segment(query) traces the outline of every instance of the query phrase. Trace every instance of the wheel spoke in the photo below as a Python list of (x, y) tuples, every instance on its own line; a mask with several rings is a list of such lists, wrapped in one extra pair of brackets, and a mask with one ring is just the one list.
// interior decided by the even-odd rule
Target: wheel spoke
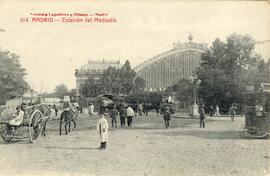
[(42, 130), (42, 113), (38, 110), (32, 113), (31, 118), (29, 126), (29, 136), (30, 142), (32, 142), (38, 138), (41, 134)]

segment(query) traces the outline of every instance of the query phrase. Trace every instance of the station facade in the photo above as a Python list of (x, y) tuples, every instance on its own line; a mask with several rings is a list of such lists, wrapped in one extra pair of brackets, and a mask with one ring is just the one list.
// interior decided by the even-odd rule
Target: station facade
[(112, 67), (120, 68), (123, 65), (121, 65), (119, 60), (88, 60), (88, 62), (80, 67), (79, 69), (75, 69), (76, 85), (76, 94), (77, 96), (80, 95), (80, 89), (82, 85), (83, 84), (84, 84), (87, 79), (91, 77), (91, 78), (96, 79), (100, 79), (102, 75), (107, 68)]
[(174, 85), (180, 80), (184, 78), (188, 79), (189, 77), (193, 75), (196, 69), (199, 65), (201, 60), (201, 54), (206, 51), (207, 48), (206, 45), (192, 42), (192, 38), (193, 37), (189, 36), (189, 42), (181, 43), (174, 43), (172, 49), (166, 52), (160, 54), (152, 58), (137, 66), (135, 70), (139, 77), (144, 78), (146, 85), (146, 90), (149, 91), (163, 90), (170, 86)]

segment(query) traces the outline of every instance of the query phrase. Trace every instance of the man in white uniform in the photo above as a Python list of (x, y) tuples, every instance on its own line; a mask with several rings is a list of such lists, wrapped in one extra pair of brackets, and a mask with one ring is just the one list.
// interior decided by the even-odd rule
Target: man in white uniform
[(97, 125), (97, 133), (99, 134), (99, 138), (101, 145), (98, 149), (103, 150), (107, 149), (106, 148), (106, 144), (108, 140), (108, 132), (109, 126), (107, 121), (104, 116), (104, 114), (102, 114), (101, 113), (100, 118)]

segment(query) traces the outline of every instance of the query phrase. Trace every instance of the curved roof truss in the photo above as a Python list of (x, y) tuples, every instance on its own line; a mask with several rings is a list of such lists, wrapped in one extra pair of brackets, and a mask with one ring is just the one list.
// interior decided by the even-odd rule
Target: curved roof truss
[(202, 53), (206, 51), (207, 49), (206, 45), (190, 42), (185, 42), (187, 43), (176, 44), (175, 43), (174, 48), (166, 52), (160, 54), (146, 61), (134, 68), (134, 69), (136, 72), (140, 72), (142, 70), (146, 68), (152, 64), (165, 58), (171, 55), (172, 55), (183, 52), (188, 51), (196, 51)]

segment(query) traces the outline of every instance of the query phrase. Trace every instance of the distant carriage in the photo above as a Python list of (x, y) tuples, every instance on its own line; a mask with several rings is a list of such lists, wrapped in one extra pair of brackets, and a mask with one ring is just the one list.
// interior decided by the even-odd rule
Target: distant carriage
[(96, 97), (96, 100), (98, 107), (100, 115), (102, 113), (106, 113), (110, 111), (114, 106), (115, 104), (114, 99), (114, 95), (110, 94), (104, 94), (100, 95)]
[(174, 114), (175, 112), (176, 106), (177, 105), (173, 103), (173, 100), (172, 102), (170, 95), (169, 97), (165, 97), (165, 95), (162, 99), (162, 100), (159, 106), (160, 114), (164, 115), (162, 114), (164, 113), (166, 108), (168, 107), (171, 114)]
[(28, 139), (32, 143), (39, 138), (41, 134), (45, 135), (46, 125), (47, 122), (50, 117), (51, 113), (50, 109), (47, 107), (43, 105), (37, 105), (33, 106), (29, 106), (24, 108), (25, 110), (23, 122), (19, 125), (11, 125), (9, 124), (11, 119), (15, 117), (14, 111), (15, 113), (15, 108), (10, 108), (12, 107), (7, 108), (1, 113), (0, 120), (0, 134), (2, 139), (7, 142), (10, 142), (15, 139), (18, 140)]

